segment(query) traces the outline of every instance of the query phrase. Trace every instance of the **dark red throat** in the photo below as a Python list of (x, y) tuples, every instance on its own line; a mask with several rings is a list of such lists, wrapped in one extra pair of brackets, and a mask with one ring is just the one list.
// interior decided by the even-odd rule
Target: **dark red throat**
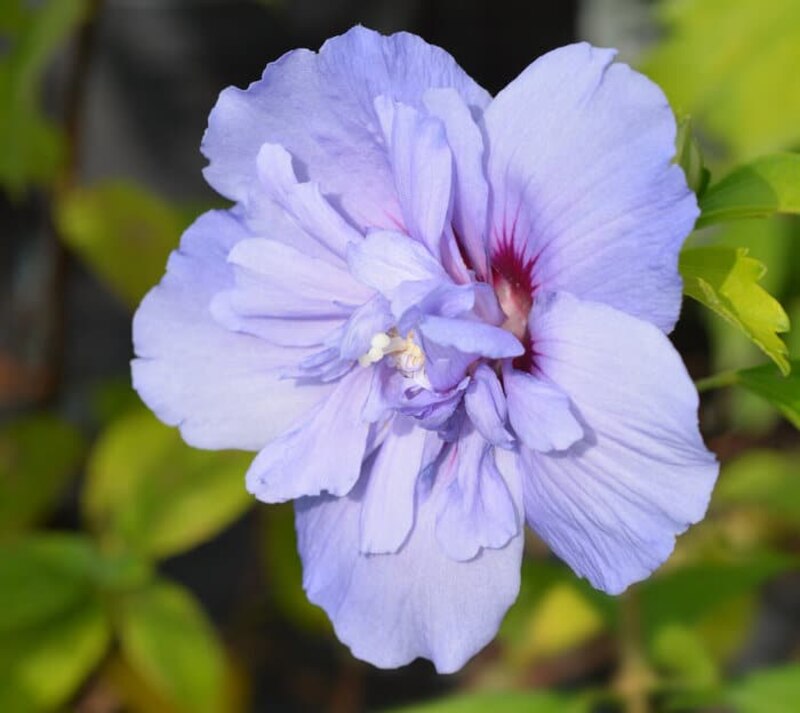
[(492, 283), (500, 305), (507, 318), (503, 327), (514, 334), (522, 342), (526, 349), (525, 353), (514, 360), (513, 366), (519, 370), (532, 371), (534, 351), (528, 324), (528, 317), (532, 306), (536, 288), (534, 277), (534, 270), (538, 256), (528, 258), (508, 239), (502, 239), (491, 255)]

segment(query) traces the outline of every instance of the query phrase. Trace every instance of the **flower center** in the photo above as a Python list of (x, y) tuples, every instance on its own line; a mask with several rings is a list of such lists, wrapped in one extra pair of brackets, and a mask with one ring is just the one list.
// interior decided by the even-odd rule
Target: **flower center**
[(359, 358), (359, 364), (365, 367), (380, 361), (385, 357), (389, 357), (391, 365), (396, 368), (406, 377), (413, 378), (422, 375), (425, 361), (424, 354), (419, 346), (414, 340), (414, 334), (411, 330), (404, 339), (398, 335), (394, 328), (387, 333), (379, 332), (372, 337), (369, 350)]
[(530, 371), (533, 365), (533, 351), (528, 322), (536, 288), (533, 274), (538, 256), (528, 257), (516, 248), (512, 240), (502, 240), (492, 256), (492, 282), (499, 304), (506, 317), (502, 327), (516, 336), (525, 346), (527, 352), (514, 360), (515, 368)]
[(494, 289), (501, 308), (507, 317), (501, 328), (508, 330), (524, 343), (528, 329), (528, 317), (532, 304), (532, 297), (526, 289), (521, 289), (518, 284), (497, 273), (494, 280)]

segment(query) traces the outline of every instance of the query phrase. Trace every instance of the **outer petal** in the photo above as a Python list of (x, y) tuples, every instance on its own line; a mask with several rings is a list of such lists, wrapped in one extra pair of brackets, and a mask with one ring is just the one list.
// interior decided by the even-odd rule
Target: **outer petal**
[(257, 456), (247, 473), (247, 489), (263, 502), (282, 502), (306, 495), (318, 495), (325, 492), (340, 496), (348, 493), (358, 479), (366, 447), (370, 425), (362, 420), (362, 411), (369, 392), (372, 377), (367, 370), (358, 369), (342, 379), (326, 401), (311, 412), (309, 417), (267, 445)]
[(668, 557), (674, 546), (675, 536), (703, 517), (719, 469), (714, 457), (704, 446), (697, 425), (698, 395), (676, 351), (658, 328), (603, 305), (582, 302), (566, 294), (536, 303), (531, 319), (537, 352), (536, 366), (569, 394), (588, 428), (586, 439), (564, 452), (545, 454), (523, 451), (525, 507), (528, 522), (574, 570), (608, 593), (617, 593), (648, 575)]
[(306, 349), (277, 348), (253, 336), (230, 331), (211, 318), (209, 303), (214, 293), (233, 287), (233, 272), (226, 260), (228, 253), (239, 241), (251, 237), (230, 212), (216, 211), (201, 216), (184, 234), (180, 249), (171, 255), (165, 277), (144, 299), (133, 320), (133, 340), (136, 357), (132, 364), (134, 386), (147, 405), (166, 423), (179, 426), (186, 441), (197, 447), (259, 449), (330, 392), (329, 386), (300, 385), (279, 378), (278, 370), (301, 359), (311, 353)]
[(544, 289), (569, 291), (581, 298), (601, 302), (651, 322), (668, 332), (674, 324), (680, 308), (681, 282), (676, 265), (681, 244), (691, 230), (698, 213), (695, 197), (688, 189), (681, 169), (671, 163), (676, 131), (674, 117), (660, 88), (623, 64), (610, 65), (615, 52), (578, 44), (555, 50), (538, 59), (496, 97), (484, 115), (489, 150), (488, 173), (493, 194), (491, 223), (493, 249), (510, 240), (524, 259), (535, 260), (534, 282)]
[[(302, 499), (295, 504), (298, 544), (304, 567), (304, 586), (310, 600), (324, 608), (332, 620), (338, 637), (351, 648), (354, 655), (383, 668), (399, 667), (420, 656), (431, 659), (440, 673), (454, 672), (493, 638), (505, 613), (518, 594), (523, 538), (521, 532), (502, 549), (483, 551), (470, 562), (457, 562), (447, 557), (438, 546), (434, 533), (439, 491), (447, 484), (437, 477), (429, 491), (425, 486), (429, 481), (423, 479), (417, 489), (417, 516), (411, 535), (396, 555), (366, 555), (359, 553), (359, 521), (366, 481), (362, 480), (348, 497), (336, 499), (327, 497)], [(513, 468), (508, 470), (507, 482), (518, 504), (519, 491)]]
[(343, 209), (361, 227), (398, 227), (401, 215), (373, 102), (379, 94), (421, 109), (421, 96), (431, 87), (455, 87), (469, 106), (484, 107), (489, 101), (488, 94), (473, 82), (447, 53), (411, 34), (400, 33), (387, 37), (358, 26), (343, 35), (327, 41), (318, 54), (303, 50), (292, 51), (267, 67), (261, 80), (244, 91), (231, 87), (222, 93), (211, 115), (202, 150), (211, 162), (204, 174), (211, 185), (230, 199), (243, 200), (256, 172), (255, 157), (264, 142), (281, 144), (302, 166), (310, 179), (319, 183), (322, 193), (340, 196)]

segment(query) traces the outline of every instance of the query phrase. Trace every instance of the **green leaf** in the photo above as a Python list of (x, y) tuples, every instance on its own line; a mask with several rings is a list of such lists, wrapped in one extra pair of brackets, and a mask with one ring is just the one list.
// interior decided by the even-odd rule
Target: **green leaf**
[(777, 213), (800, 214), (800, 153), (783, 153), (763, 157), (738, 168), (707, 190), (700, 200), (701, 214), (695, 227), (699, 228), (725, 221), (753, 218), (765, 218)]
[(131, 666), (167, 698), (189, 713), (202, 713), (219, 711), (224, 692), (225, 656), (212, 626), (199, 605), (189, 592), (180, 586), (161, 581), (125, 598), (120, 611), (119, 634), (123, 654)]
[(735, 708), (737, 713), (796, 713), (800, 708), (800, 664), (794, 663), (780, 667), (765, 669), (749, 675), (742, 680), (731, 685), (725, 695), (726, 701)]
[(642, 67), (665, 91), (672, 105), (680, 112), (690, 114), (715, 136), (722, 139), (738, 157), (747, 158), (797, 145), (800, 141), (800, 98), (793, 69), (800, 65), (800, 4), (793, 0), (736, 0), (686, 0), (682, 2), (662, 3), (668, 28), (667, 39), (658, 45)]
[(98, 558), (91, 542), (83, 536), (63, 534), (40, 534), (0, 545), (0, 633), (22, 629), (57, 617), (67, 610), (88, 599), (92, 591), (94, 573), (96, 569)]
[[(735, 374), (735, 382), (755, 394), (765, 399), (780, 411), (796, 428), (800, 429), (800, 374), (796, 371), (787, 376), (780, 373), (770, 364), (740, 371)], [(800, 369), (800, 360), (792, 360), (789, 364), (790, 368)]]
[(793, 558), (771, 553), (763, 553), (752, 561), (731, 564), (707, 563), (688, 566), (644, 581), (638, 587), (643, 622), (646, 630), (652, 634), (662, 627), (672, 623), (694, 624), (725, 602), (755, 589), (772, 577), (797, 565)]
[(83, 509), (88, 520), (106, 539), (124, 544), (140, 553), (160, 557), (177, 554), (210, 538), (243, 514), (252, 501), (244, 486), (244, 475), (252, 456), (241, 452), (225, 451), (203, 451), (191, 448), (182, 441), (178, 431), (162, 424), (148, 411), (139, 408), (115, 421), (98, 440), (88, 462), (88, 480), (83, 493)]
[(41, 82), (43, 73), (54, 53), (86, 15), (88, 4), (85, 0), (46, 0), (32, 10), (31, 3), (20, 0), (7, 0), (1, 21), (8, 33), (9, 48), (0, 61), (0, 182), (13, 194), (19, 193), (28, 182), (45, 183), (54, 177), (63, 156), (63, 138), (59, 129), (42, 114), (40, 104)]
[(105, 426), (128, 412), (141, 409), (141, 401), (131, 385), (130, 375), (122, 377), (116, 377), (100, 381), (90, 389), (90, 398), (92, 409), (92, 413), (98, 424)]
[(75, 692), (99, 663), (109, 645), (110, 630), (107, 618), (99, 603), (87, 600), (74, 609), (40, 626), (13, 632), (0, 634), (0, 710), (18, 713), (39, 712), (52, 709), (66, 702)]
[(715, 505), (731, 505), (762, 508), (772, 515), (785, 519), (789, 523), (800, 524), (800, 473), (798, 453), (766, 450), (751, 450), (724, 465), (715, 493)]
[(6, 26), (11, 35), (9, 39), (11, 47), (8, 53), (3, 56), (3, 66), (11, 65), (20, 82), (19, 91), (33, 93), (35, 84), (41, 80), (49, 62), (56, 51), (87, 15), (88, 7), (88, 0), (46, 0), (36, 3), (31, 3), (26, 0), (7, 0), (8, 7), (5, 11)]
[(544, 692), (478, 692), (474, 693), (458, 695), (438, 701), (405, 707), (401, 709), (393, 709), (391, 713), (485, 713), (489, 711), (496, 713), (580, 713), (591, 710), (588, 699), (584, 697), (561, 695)]
[(680, 270), (684, 280), (684, 292), (709, 308), (746, 334), (759, 348), (777, 364), (783, 373), (789, 373), (788, 350), (778, 334), (789, 330), (788, 317), (779, 302), (766, 292), (758, 283), (767, 270), (761, 262), (747, 256), (747, 250), (722, 247), (702, 247), (683, 250), (680, 257)]
[(79, 433), (67, 423), (51, 415), (39, 415), (15, 420), (0, 428), (0, 538), (22, 530), (38, 520), (53, 506), (61, 493), (69, 476), (74, 473), (83, 451), (83, 443)]
[(150, 288), (157, 284), (163, 274), (170, 251), (177, 247), (180, 235), (186, 226), (184, 215), (159, 198), (134, 184), (125, 182), (106, 182), (91, 188), (76, 189), (64, 197), (57, 208), (56, 220), (62, 238), (129, 307), (135, 307)]
[(710, 173), (705, 166), (701, 152), (692, 132), (692, 125), (689, 117), (684, 117), (679, 123), (676, 141), (676, 151), (675, 162), (684, 170), (689, 188), (700, 197), (705, 191), (710, 179)]
[(296, 545), (296, 535), (294, 523), (294, 508), (292, 502), (278, 505), (273, 505), (261, 511), (263, 526), (263, 562), (267, 579), (267, 589), (276, 607), (282, 615), (299, 627), (317, 633), (329, 634), (332, 630), (330, 622), (322, 609), (310, 603), (302, 587), (302, 568)]

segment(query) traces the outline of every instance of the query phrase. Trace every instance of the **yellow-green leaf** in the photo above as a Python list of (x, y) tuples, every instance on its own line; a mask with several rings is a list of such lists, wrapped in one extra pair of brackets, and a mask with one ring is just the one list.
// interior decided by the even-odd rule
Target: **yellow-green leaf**
[(705, 192), (700, 201), (701, 215), (697, 222), (697, 228), (728, 220), (768, 217), (777, 213), (800, 214), (800, 153), (781, 153), (760, 158), (746, 165), (740, 166), (720, 181), (714, 184)]
[[(746, 248), (749, 256), (770, 267), (758, 284), (772, 295), (785, 295), (791, 291), (792, 277), (795, 269), (792, 251), (797, 245), (793, 233), (791, 220), (779, 219), (773, 220), (752, 219), (727, 222), (716, 226), (712, 245), (733, 248)], [(710, 372), (715, 373), (733, 370), (761, 363), (763, 354), (760, 350), (741, 330), (731, 329), (728, 323), (709, 310), (704, 310), (702, 315), (706, 324), (710, 343)], [(765, 434), (775, 426), (779, 417), (768, 403), (744, 389), (733, 389), (726, 397), (725, 404), (726, 410), (725, 419), (730, 428), (754, 435)], [(790, 354), (794, 353), (790, 343), (793, 331), (784, 336)], [(787, 308), (791, 325), (795, 323)]]
[(119, 634), (123, 654), (130, 665), (169, 700), (188, 713), (222, 713), (225, 677), (225, 656), (215, 632), (199, 604), (188, 591), (177, 585), (161, 581), (130, 595), (124, 599), (120, 607)]
[(762, 263), (748, 256), (746, 249), (735, 249), (720, 246), (685, 249), (680, 255), (680, 270), (684, 280), (684, 292), (708, 307), (744, 333), (787, 374), (790, 369), (787, 347), (778, 335), (789, 330), (789, 319), (781, 305), (758, 284), (767, 269)]
[(673, 107), (680, 112), (690, 114), (712, 133), (730, 147), (736, 157), (747, 158), (797, 145), (800, 141), (800, 89), (795, 68), (800, 66), (800, 4), (795, 0), (685, 0), (663, 4), (668, 37), (657, 46), (642, 67), (665, 91)]
[(83, 510), (91, 525), (107, 539), (123, 543), (135, 551), (158, 557), (173, 555), (207, 540), (242, 515), (252, 501), (244, 486), (244, 475), (252, 456), (241, 452), (227, 451), (204, 451), (191, 448), (182, 441), (177, 431), (162, 424), (149, 412), (140, 408), (117, 419), (99, 438), (89, 460), (87, 484), (83, 492)]
[(549, 593), (563, 585), (568, 585), (580, 599), (582, 603), (602, 618), (604, 626), (612, 626), (616, 620), (618, 598), (609, 596), (595, 589), (585, 580), (576, 578), (573, 572), (563, 563), (550, 560), (545, 561), (524, 558), (522, 563), (520, 592), (501, 625), (499, 636), (514, 651), (524, 651), (532, 617), (545, 600)]
[(686, 626), (674, 623), (665, 625), (656, 631), (650, 643), (650, 650), (653, 664), (665, 673), (670, 683), (693, 688), (707, 688), (715, 686), (719, 680), (719, 671), (705, 643), (696, 631)]
[(556, 584), (546, 592), (535, 608), (530, 612), (523, 641), (517, 652), (518, 657), (527, 661), (558, 655), (581, 645), (604, 630), (604, 620), (589, 600), (573, 584), (562, 582)]
[(61, 237), (128, 306), (135, 307), (147, 291), (159, 281), (164, 271), (169, 253), (176, 247), (186, 223), (185, 217), (181, 212), (137, 185), (125, 182), (107, 182), (93, 187), (76, 189), (63, 198), (57, 209), (56, 219)]

